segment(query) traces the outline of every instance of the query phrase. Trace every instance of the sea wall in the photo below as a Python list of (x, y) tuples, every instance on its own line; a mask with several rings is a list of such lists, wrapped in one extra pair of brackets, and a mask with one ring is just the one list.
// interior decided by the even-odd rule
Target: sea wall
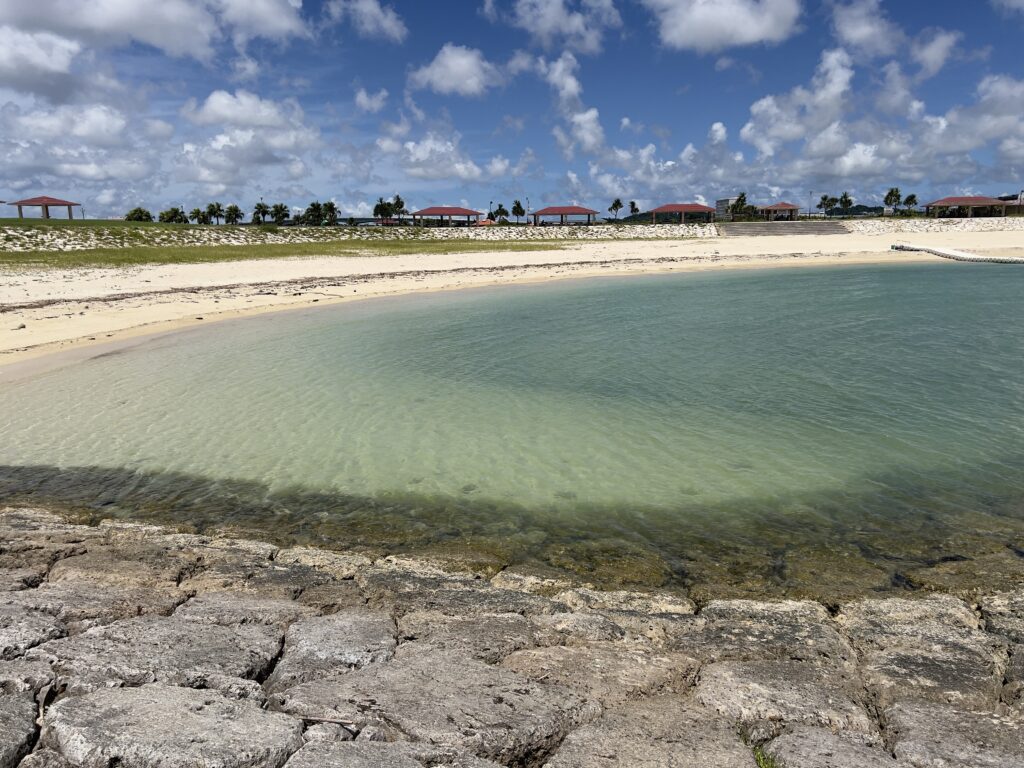
[(482, 241), (603, 240), (667, 239), (716, 237), (718, 233), (712, 224), (646, 226), (632, 225), (512, 227), (457, 227), (447, 228), (395, 227), (298, 227), (266, 228), (243, 226), (66, 226), (56, 225), (0, 226), (0, 250), (23, 252), (28, 251), (68, 251), (106, 248), (228, 246), (330, 242), (400, 240), (477, 240)]
[(899, 218), (885, 219), (851, 220), (843, 222), (850, 231), (857, 234), (871, 234), (930, 233), (958, 232), (1024, 231), (1024, 216), (999, 218), (947, 219), (920, 218), (906, 219)]
[(477, 768), (701, 765), (734, 768), (768, 765), (826, 768), (1017, 766), (1024, 764), (1024, 586), (967, 603), (945, 594), (853, 601), (827, 606), (811, 601), (715, 600), (696, 606), (683, 591), (599, 591), (564, 579), (506, 569), (491, 578), (422, 561), (274, 546), (256, 541), (172, 533), (153, 526), (108, 522), (95, 527), (71, 525), (44, 511), (8, 508), (0, 513), (0, 768), (91, 766), (323, 767), (370, 766)]

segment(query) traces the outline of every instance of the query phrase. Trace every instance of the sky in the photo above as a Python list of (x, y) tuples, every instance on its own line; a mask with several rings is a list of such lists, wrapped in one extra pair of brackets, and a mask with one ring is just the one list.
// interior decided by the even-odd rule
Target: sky
[(745, 191), (750, 202), (807, 201), (848, 191), (858, 203), (877, 204), (891, 185), (925, 200), (950, 194), (1010, 194), (1024, 189), (1024, 0), (599, 0), (0, 0), (0, 200), (47, 194), (83, 203), (87, 217), (119, 216), (139, 204), (154, 210), (236, 203), (248, 212), (259, 199), (303, 207), (312, 200), (335, 201), (343, 215), (370, 216), (375, 199), (401, 193), (410, 209), (446, 204), (467, 206), (581, 204), (605, 211), (616, 196), (646, 208), (666, 202), (711, 201)]

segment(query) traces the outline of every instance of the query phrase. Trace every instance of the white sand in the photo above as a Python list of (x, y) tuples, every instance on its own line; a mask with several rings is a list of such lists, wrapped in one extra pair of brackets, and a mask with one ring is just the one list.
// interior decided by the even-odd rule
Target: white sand
[[(295, 258), (122, 268), (38, 269), (0, 270), (0, 366), (57, 351), (115, 341), (246, 314), (376, 296), (571, 277), (615, 275), (709, 269), (928, 261), (956, 265), (925, 254), (891, 252), (889, 247), (902, 239), (894, 234), (848, 234), (844, 235), (698, 239), (671, 241), (617, 241), (575, 244), (563, 250), (388, 256)], [(920, 233), (913, 236), (914, 243), (983, 253), (1024, 253), (1024, 235), (1021, 231)]]

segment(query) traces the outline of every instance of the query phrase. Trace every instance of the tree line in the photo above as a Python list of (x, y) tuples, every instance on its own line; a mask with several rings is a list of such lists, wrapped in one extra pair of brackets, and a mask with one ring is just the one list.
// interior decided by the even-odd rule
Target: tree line
[[(150, 211), (142, 207), (137, 207), (128, 212), (125, 217), (125, 221), (144, 222), (152, 222), (157, 219), (160, 223), (183, 224), (193, 223), (202, 225), (221, 224), (236, 225), (244, 222), (245, 214), (238, 205), (232, 204), (225, 206), (219, 202), (211, 202), (204, 208), (197, 207), (186, 213), (182, 207), (172, 207), (159, 213), (155, 220)], [(293, 214), (290, 208), (283, 203), (267, 204), (261, 201), (255, 205), (250, 220), (256, 224), (266, 224), (269, 219), (274, 225), (282, 225), (290, 219), (296, 223), (311, 226), (337, 226), (340, 220), (339, 211), (333, 200), (322, 203), (314, 200), (301, 214)], [(350, 217), (348, 221), (350, 225), (356, 222)]]

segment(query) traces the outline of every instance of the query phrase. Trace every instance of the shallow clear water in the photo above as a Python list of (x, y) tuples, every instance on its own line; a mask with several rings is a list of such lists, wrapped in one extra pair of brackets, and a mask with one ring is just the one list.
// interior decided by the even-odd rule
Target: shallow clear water
[(852, 552), (859, 567), (891, 572), (1024, 545), (1024, 364), (1024, 269), (939, 264), (920, 266), (734, 272), (575, 282), (411, 297), (259, 317), (180, 333), (23, 381), (0, 385), (0, 493), (205, 526), (233, 525), (333, 546), (359, 544), (401, 549), (469, 546), (505, 562), (526, 559), (587, 572), (621, 572), (625, 581), (698, 580), (724, 567), (778, 581), (780, 552)]

